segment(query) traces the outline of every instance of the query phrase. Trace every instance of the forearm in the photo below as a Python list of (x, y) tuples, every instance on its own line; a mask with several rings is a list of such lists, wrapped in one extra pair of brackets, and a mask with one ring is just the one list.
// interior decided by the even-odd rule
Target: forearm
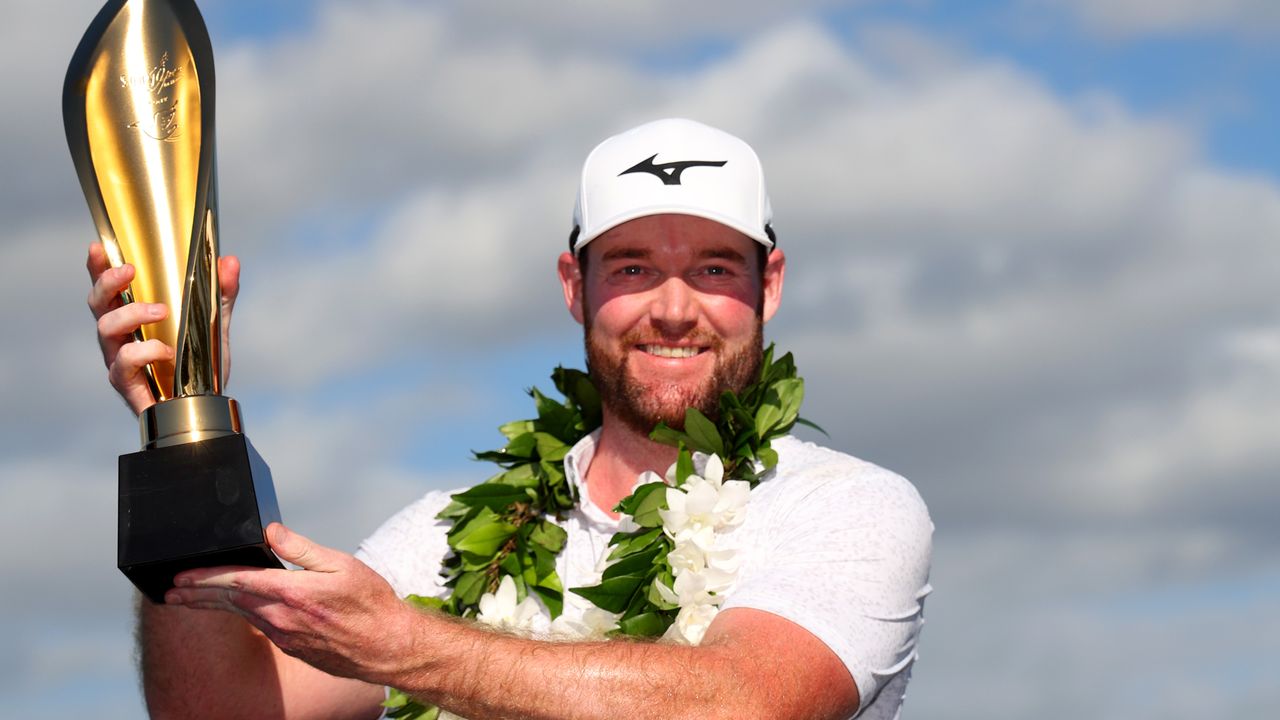
[(753, 681), (751, 668), (723, 642), (696, 647), (620, 640), (589, 643), (562, 643), (528, 640), (494, 633), (470, 624), (436, 616), (426, 616), (415, 628), (415, 655), (393, 676), (380, 680), (467, 718), (522, 718), (584, 720), (655, 715), (670, 718), (739, 718), (751, 715), (768, 696), (768, 684)]
[(147, 705), (154, 718), (182, 717), (187, 712), (209, 717), (281, 717), (284, 705), (271, 644), (240, 617), (226, 613), (202, 612), (179, 607), (156, 605), (140, 597), (138, 612), (138, 639), (139, 659)]

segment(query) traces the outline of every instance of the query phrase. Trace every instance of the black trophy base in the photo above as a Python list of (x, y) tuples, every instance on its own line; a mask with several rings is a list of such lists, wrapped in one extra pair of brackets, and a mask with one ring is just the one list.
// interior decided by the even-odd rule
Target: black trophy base
[(244, 435), (238, 433), (212, 439), (147, 450), (119, 457), (118, 568), (153, 602), (161, 604), (177, 573), (194, 568), (233, 565), (275, 568), (283, 567), (265, 541), (265, 527), (280, 517), (268, 467)]

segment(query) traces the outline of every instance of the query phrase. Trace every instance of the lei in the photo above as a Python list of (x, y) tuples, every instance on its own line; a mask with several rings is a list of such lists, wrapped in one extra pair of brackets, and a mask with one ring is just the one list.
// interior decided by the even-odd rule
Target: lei
[[(798, 416), (804, 390), (790, 352), (775, 360), (772, 344), (764, 352), (759, 378), (739, 393), (723, 392), (716, 422), (694, 408), (687, 409), (683, 432), (660, 423), (649, 437), (678, 448), (677, 459), (664, 478), (652, 472), (643, 473), (638, 488), (614, 507), (622, 516), (597, 585), (569, 589), (594, 605), (580, 625), (563, 619), (564, 590), (554, 562), (568, 534), (552, 521), (578, 504), (577, 492), (564, 475), (564, 458), (575, 443), (601, 425), (601, 398), (584, 372), (557, 366), (550, 377), (564, 400), (557, 401), (531, 388), (537, 418), (507, 423), (499, 428), (508, 441), (502, 449), (474, 453), (475, 459), (496, 463), (502, 470), (484, 482), (456, 495), (438, 517), (451, 523), (447, 538), (451, 551), (441, 570), (451, 594), (445, 599), (410, 595), (405, 599), (414, 605), (518, 632), (545, 606), (551, 617), (553, 636), (576, 638), (596, 636), (660, 637), (697, 645), (736, 576), (736, 552), (717, 543), (719, 532), (741, 524), (749, 493), (778, 462), (770, 441), (789, 432), (796, 423), (822, 429)], [(455, 716), (390, 689), (387, 717), (438, 720)]]

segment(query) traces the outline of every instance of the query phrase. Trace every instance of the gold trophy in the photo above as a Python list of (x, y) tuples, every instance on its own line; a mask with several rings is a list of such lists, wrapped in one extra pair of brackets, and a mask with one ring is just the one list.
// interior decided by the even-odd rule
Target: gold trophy
[(175, 574), (189, 568), (222, 565), (282, 567), (265, 541), (264, 527), (280, 518), (269, 470), (243, 433), (237, 401), (221, 395), (224, 363), (219, 297), (214, 115), (214, 67), (210, 41), (201, 14), (192, 0), (109, 0), (93, 21), (74, 54), (64, 84), (63, 111), (67, 140), (96, 227), (112, 266), (132, 263), (137, 273), (123, 301), (164, 302), (171, 310), (164, 320), (143, 326), (135, 335), (138, 340), (157, 338), (176, 349), (175, 361), (149, 364), (145, 372), (157, 403), (140, 416), (143, 451), (119, 457), (118, 566), (153, 601), (162, 602)]

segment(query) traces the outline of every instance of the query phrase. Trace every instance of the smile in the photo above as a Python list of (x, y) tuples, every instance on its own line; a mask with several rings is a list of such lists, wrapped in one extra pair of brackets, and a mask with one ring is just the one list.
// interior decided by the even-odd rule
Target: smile
[(674, 347), (659, 345), (650, 344), (639, 346), (642, 351), (648, 354), (665, 358), (688, 358), (696, 356), (705, 350), (704, 348), (690, 346), (684, 347)]

